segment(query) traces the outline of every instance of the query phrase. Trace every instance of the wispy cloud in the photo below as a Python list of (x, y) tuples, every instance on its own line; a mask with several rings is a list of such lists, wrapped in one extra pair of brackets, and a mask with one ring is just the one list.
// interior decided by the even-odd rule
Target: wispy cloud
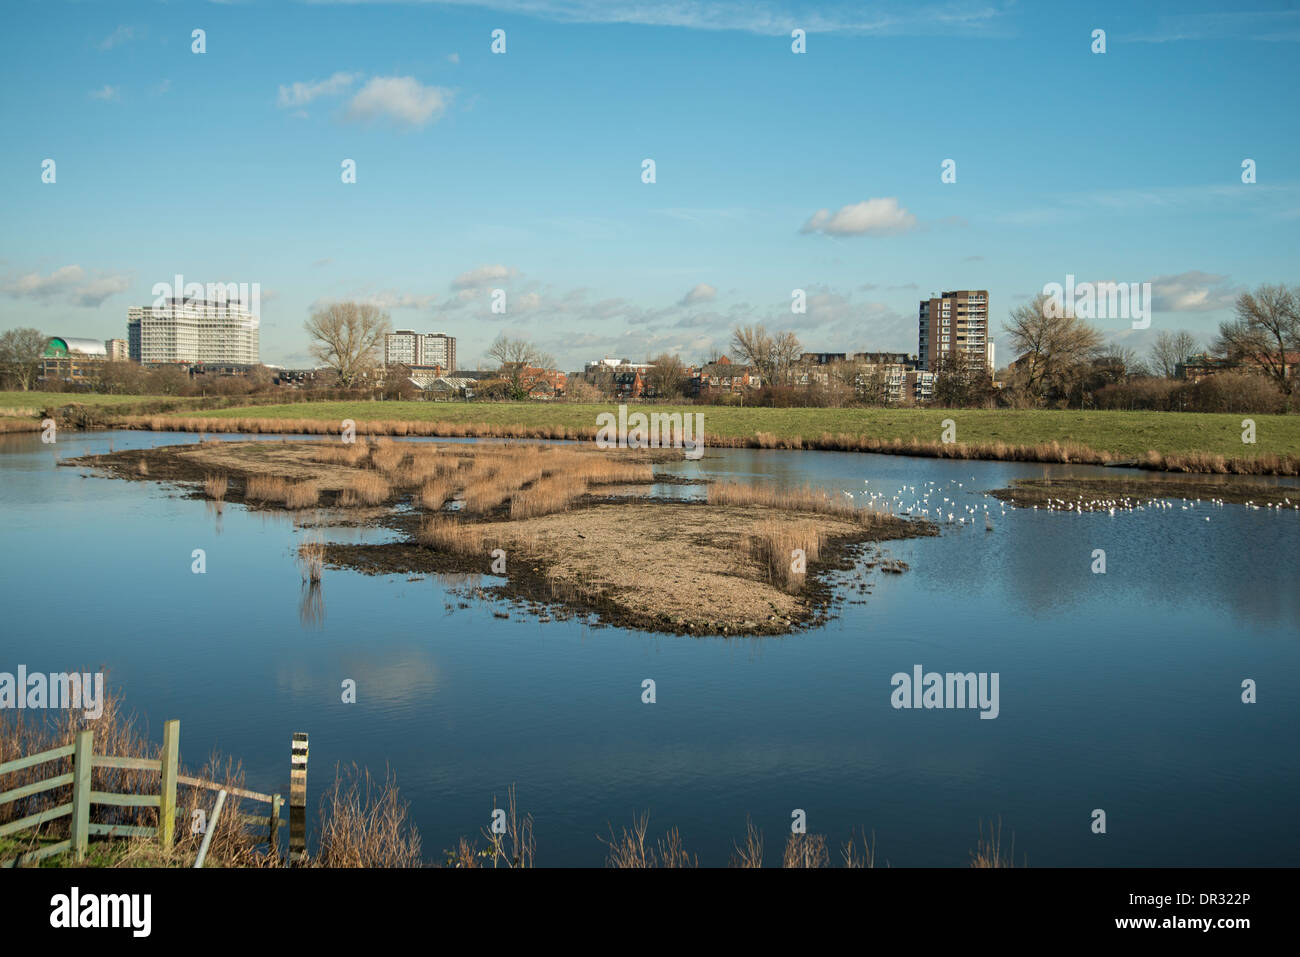
[(279, 87), (278, 104), (281, 108), (301, 107), (322, 96), (337, 96), (347, 91), (358, 78), (357, 74), (342, 72), (336, 72), (327, 79), (309, 82), (297, 82)]
[(116, 29), (99, 43), (98, 48), (102, 51), (106, 51), (130, 41), (137, 36), (137, 31), (134, 27), (123, 25), (119, 25)]
[[(587, 24), (628, 24), (712, 31), (731, 31), (773, 36), (790, 34), (797, 27), (811, 35), (839, 33), (867, 35), (955, 35), (1004, 34), (1009, 30), (1007, 12), (1015, 4), (986, 0), (949, 0), (921, 4), (904, 0), (857, 2), (848, 1), (786, 4), (765, 0), (682, 0), (659, 4), (630, 0), (425, 0), (445, 5), (471, 6), (562, 23)], [(366, 0), (340, 0), (344, 2), (362, 2)]]
[(717, 292), (716, 288), (706, 283), (700, 283), (694, 287), (679, 301), (679, 305), (684, 306), (689, 306), (712, 301), (716, 298)]
[(122, 273), (98, 273), (91, 275), (79, 265), (69, 265), (57, 269), (47, 275), (34, 272), (8, 277), (0, 286), (0, 291), (12, 298), (40, 301), (62, 301), (85, 307), (97, 307), (113, 295), (126, 291), (129, 286), (129, 277)]
[(89, 95), (93, 99), (106, 102), (112, 101), (116, 101), (120, 99), (120, 88), (105, 84), (102, 88), (91, 91)]

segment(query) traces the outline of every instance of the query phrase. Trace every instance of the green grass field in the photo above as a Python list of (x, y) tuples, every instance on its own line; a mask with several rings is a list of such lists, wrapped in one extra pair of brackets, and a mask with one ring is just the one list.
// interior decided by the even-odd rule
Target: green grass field
[(104, 408), (116, 405), (134, 405), (151, 402), (171, 402), (186, 404), (198, 402), (196, 397), (133, 395), (114, 395), (91, 393), (62, 393), (31, 391), (0, 391), (0, 409), (29, 409), (39, 411), (52, 406), (56, 407), (77, 404)]
[[(700, 406), (635, 406), (629, 411), (702, 412), (706, 436), (743, 437), (762, 431), (782, 437), (816, 438), (824, 433), (866, 435), (887, 439), (939, 441), (945, 418), (955, 421), (957, 443), (1002, 442), (1019, 445), (1072, 441), (1125, 458), (1141, 456), (1151, 449), (1168, 455), (1199, 452), (1247, 458), (1266, 453), (1300, 455), (1300, 416), (1249, 415), (1256, 422), (1256, 444), (1242, 443), (1242, 420), (1248, 416), (1233, 414), (1027, 410), (861, 409), (778, 409)], [(598, 413), (617, 410), (615, 404), (521, 403), (325, 402), (239, 407), (194, 413), (205, 418), (281, 419), (448, 422), (496, 425), (553, 426), (594, 429)]]

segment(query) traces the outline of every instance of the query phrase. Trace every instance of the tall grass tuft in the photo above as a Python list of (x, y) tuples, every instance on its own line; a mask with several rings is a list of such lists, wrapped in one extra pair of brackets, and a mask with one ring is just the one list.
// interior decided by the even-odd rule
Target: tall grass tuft
[(339, 498), (339, 504), (346, 507), (362, 505), (372, 506), (386, 502), (391, 492), (391, 487), (383, 477), (374, 472), (362, 472), (352, 478), (349, 484), (342, 491)]
[(354, 764), (345, 775), (336, 768), (336, 777), (332, 789), (323, 796), (320, 811), (321, 828), (318, 854), (309, 861), (313, 866), (329, 868), (408, 868), (421, 866), (421, 838), (410, 817), (409, 803), (400, 798), (395, 780), (390, 772), (381, 783), (373, 778), (368, 770), (359, 770)]
[(207, 498), (219, 502), (224, 500), (228, 487), (228, 477), (222, 473), (218, 475), (210, 475), (205, 478), (204, 487), (204, 491)]

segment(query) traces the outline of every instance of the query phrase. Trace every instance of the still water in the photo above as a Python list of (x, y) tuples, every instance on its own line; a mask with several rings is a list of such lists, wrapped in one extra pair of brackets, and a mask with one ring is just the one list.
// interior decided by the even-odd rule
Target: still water
[[(1010, 510), (983, 494), (1020, 476), (1130, 474), (1092, 468), (793, 451), (710, 450), (701, 461), (670, 466), (682, 474), (737, 477), (885, 495), (933, 482), (954, 502), (981, 510), (978, 525), (945, 525), (939, 537), (884, 544), (884, 552), (911, 565), (902, 576), (863, 571), (871, 593), (853, 591), (829, 625), (790, 637), (737, 639), (660, 636), (569, 621), (540, 622), (499, 603), (460, 600), (443, 580), (325, 571), (322, 621), (304, 619), (295, 547), (306, 533), (287, 519), (225, 506), (222, 515), (166, 486), (88, 476), (54, 458), (196, 440), (191, 434), (64, 433), (52, 448), (34, 436), (0, 436), (0, 671), (109, 670), (108, 680), (159, 740), (164, 719), (181, 718), (182, 761), (194, 768), (214, 749), (242, 759), (250, 788), (287, 792), (290, 733), (311, 733), (310, 808), (339, 764), (394, 771), (432, 861), (461, 835), (476, 836), (511, 783), (536, 822), (538, 865), (602, 865), (605, 850), (598, 837), (648, 811), (652, 837), (675, 825), (704, 865), (725, 865), (749, 815), (765, 834), (768, 864), (777, 864), (794, 809), (806, 811), (809, 832), (826, 834), (834, 859), (853, 828), (875, 833), (878, 866), (965, 866), (982, 822), (999, 820), (1028, 865), (1300, 865), (1294, 809), (1300, 794), (1300, 512), (1213, 506), (1080, 515)], [(890, 677), (918, 665), (926, 671), (999, 673), (999, 717), (982, 721), (977, 710), (894, 710)], [(328, 529), (330, 541), (384, 541), (392, 532)], [(358, 703), (342, 704), (340, 683), (356, 679)], [(1241, 703), (1245, 678), (1258, 683), (1258, 704)], [(1106, 810), (1107, 834), (1091, 833), (1092, 811)], [(191, 573), (193, 549), (206, 550), (206, 575)], [(643, 679), (655, 679), (657, 703), (642, 704)], [(1106, 550), (1107, 574), (1091, 573), (1097, 548)], [(664, 494), (698, 494), (698, 487), (676, 485)]]

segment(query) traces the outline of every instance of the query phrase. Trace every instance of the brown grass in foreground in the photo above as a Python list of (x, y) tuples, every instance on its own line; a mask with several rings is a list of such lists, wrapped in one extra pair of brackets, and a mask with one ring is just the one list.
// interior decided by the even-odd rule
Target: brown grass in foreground
[(311, 866), (329, 868), (408, 868), (422, 866), (420, 835), (410, 819), (409, 803), (401, 799), (391, 771), (381, 783), (373, 778), (368, 770), (360, 770), (353, 764), (345, 774), (337, 768), (333, 787), (323, 795), (320, 808), (320, 828), (319, 851), (308, 860)]
[(995, 828), (991, 821), (986, 835), (983, 822), (980, 822), (978, 841), (975, 849), (971, 853), (971, 868), (1014, 868), (1014, 834), (1012, 834), (1010, 845), (1004, 852), (1002, 837), (1002, 823), (999, 818)]
[[(106, 688), (103, 712), (99, 719), (87, 720), (80, 708), (33, 719), (27, 712), (6, 709), (0, 713), (0, 763), (73, 743), (78, 730), (93, 730), (93, 753), (158, 760), (162, 744), (152, 742), (115, 693)], [(175, 846), (167, 853), (153, 839), (134, 839), (120, 844), (116, 856), (104, 857), (104, 842), (92, 836), (87, 859), (105, 861), (108, 866), (191, 866), (204, 835), (191, 833), (190, 823), (198, 809), (210, 812), (216, 792), (180, 784), (177, 793)], [(238, 804), (229, 799), (218, 823), (208, 855), (207, 867), (253, 867), (276, 866), (280, 860), (266, 847), (264, 834), (251, 833), (233, 812)], [(97, 767), (92, 770), (92, 791), (145, 794), (158, 792), (158, 772)], [(71, 783), (43, 793), (0, 805), (0, 825), (71, 802)], [(91, 822), (157, 828), (158, 809), (95, 804), (91, 810)], [(244, 775), (239, 763), (213, 753), (197, 771), (182, 767), (181, 771), (226, 787), (245, 787)], [(0, 790), (8, 790), (72, 772), (72, 757), (66, 758), (0, 775)], [(5, 838), (15, 846), (5, 857), (40, 847), (40, 839), (61, 840), (68, 838), (69, 817), (64, 817)], [(264, 813), (260, 804), (256, 809), (243, 807), (243, 813)], [(188, 751), (182, 732), (182, 757)]]

